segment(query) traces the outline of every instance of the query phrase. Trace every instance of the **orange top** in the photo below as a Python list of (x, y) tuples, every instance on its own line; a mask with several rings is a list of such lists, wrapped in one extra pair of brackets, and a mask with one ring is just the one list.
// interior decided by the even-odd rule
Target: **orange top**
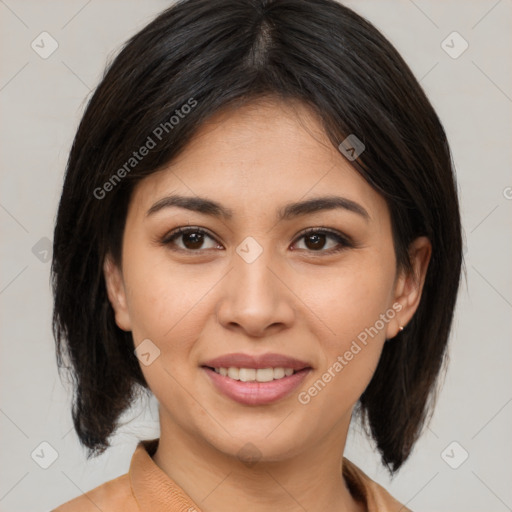
[[(51, 512), (95, 512), (99, 510), (111, 512), (201, 512), (200, 507), (171, 479), (158, 467), (151, 457), (155, 453), (159, 439), (140, 441), (132, 457), (128, 473), (107, 482), (82, 495), (71, 500), (56, 508)], [(372, 480), (348, 459), (343, 458), (343, 475), (354, 498), (362, 500), (366, 505), (368, 512), (412, 512), (397, 501), (381, 486)]]

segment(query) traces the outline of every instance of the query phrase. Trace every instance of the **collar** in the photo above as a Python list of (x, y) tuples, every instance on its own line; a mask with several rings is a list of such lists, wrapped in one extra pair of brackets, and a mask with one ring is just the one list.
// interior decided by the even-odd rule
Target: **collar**
[[(140, 441), (134, 453), (130, 464), (129, 477), (133, 495), (141, 511), (162, 512), (200, 512), (200, 507), (171, 479), (166, 475), (160, 467), (156, 465), (152, 458), (158, 446), (159, 438), (150, 440)], [(343, 457), (343, 469), (342, 473), (351, 493), (355, 499), (363, 502), (369, 512), (384, 512), (391, 509), (390, 505), (399, 504), (378, 484), (372, 480), (354, 464), (347, 459)], [(410, 510), (404, 507), (404, 511)]]
[(140, 441), (130, 462), (129, 476), (133, 494), (141, 511), (162, 512), (200, 512), (199, 506), (171, 479), (161, 469), (151, 458), (158, 446), (159, 439)]

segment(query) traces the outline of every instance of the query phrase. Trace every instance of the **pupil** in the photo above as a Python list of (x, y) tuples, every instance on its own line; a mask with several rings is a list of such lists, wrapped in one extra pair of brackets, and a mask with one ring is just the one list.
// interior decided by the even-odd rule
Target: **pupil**
[(314, 239), (314, 241), (311, 248), (308, 244), (308, 248), (315, 249), (321, 248), (322, 247), (324, 242), (325, 242), (325, 235), (321, 234), (312, 234), (314, 235), (309, 235), (306, 240), (312, 241), (310, 240)]
[[(200, 248), (203, 242), (203, 234), (199, 233), (191, 233), (183, 235), (185, 239), (184, 242), (185, 246), (187, 246), (187, 248), (196, 248), (194, 249)], [(192, 247), (188, 247), (191, 243)]]

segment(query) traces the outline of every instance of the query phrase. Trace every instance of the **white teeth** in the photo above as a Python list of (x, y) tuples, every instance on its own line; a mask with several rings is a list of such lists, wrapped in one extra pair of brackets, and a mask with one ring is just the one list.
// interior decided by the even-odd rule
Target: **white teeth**
[(291, 368), (285, 368), (281, 367), (273, 368), (256, 369), (250, 368), (240, 368), (232, 367), (226, 368), (220, 367), (222, 368), (214, 368), (215, 372), (221, 375), (230, 377), (231, 379), (238, 380), (245, 382), (257, 381), (258, 382), (268, 382), (292, 375), (295, 371)]
[(234, 367), (230, 367), (228, 370), (228, 376), (233, 379), (235, 380), (239, 380), (239, 369)]
[(239, 371), (239, 380), (245, 382), (252, 381), (256, 380), (256, 370), (254, 369), (240, 368)]
[(274, 369), (270, 368), (265, 368), (267, 369), (257, 369), (255, 373), (255, 380), (259, 382), (268, 382), (274, 380)]
[[(285, 376), (285, 369), (281, 367), (277, 368), (274, 368), (274, 374), (273, 376), (276, 380)], [(293, 370), (292, 371), (293, 373)]]

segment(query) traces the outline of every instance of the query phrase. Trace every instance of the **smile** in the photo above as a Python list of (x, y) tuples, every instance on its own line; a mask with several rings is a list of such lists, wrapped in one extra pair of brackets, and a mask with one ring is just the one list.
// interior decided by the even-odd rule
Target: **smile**
[(215, 368), (202, 366), (202, 370), (206, 373), (215, 390), (224, 396), (240, 404), (254, 406), (271, 404), (285, 398), (298, 388), (306, 377), (313, 370), (309, 367), (299, 370), (281, 367), (256, 369), (252, 368), (222, 367)]
[(232, 379), (244, 382), (250, 382), (254, 381), (259, 382), (269, 382), (273, 380), (277, 380), (293, 374), (294, 370), (291, 368), (285, 368), (281, 367), (257, 369), (251, 368), (243, 368), (231, 367), (227, 368), (221, 367), (219, 368), (214, 368), (215, 372), (223, 376), (227, 376)]

